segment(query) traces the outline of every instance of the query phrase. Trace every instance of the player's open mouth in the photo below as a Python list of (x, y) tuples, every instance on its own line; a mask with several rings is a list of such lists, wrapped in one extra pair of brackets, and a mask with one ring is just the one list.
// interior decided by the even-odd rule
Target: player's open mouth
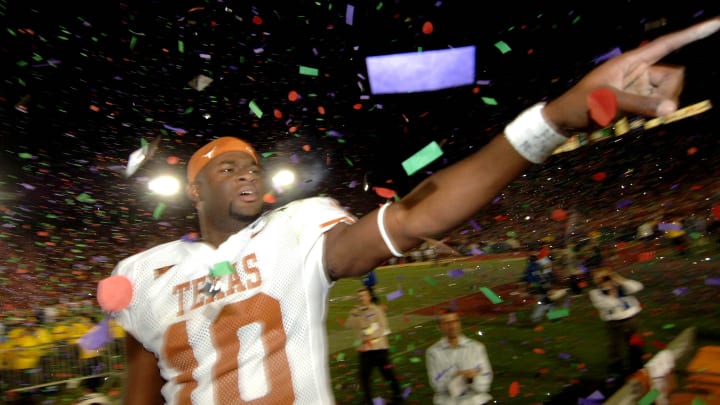
[(247, 202), (253, 202), (257, 200), (257, 194), (255, 190), (250, 188), (240, 189), (239, 195), (241, 200)]

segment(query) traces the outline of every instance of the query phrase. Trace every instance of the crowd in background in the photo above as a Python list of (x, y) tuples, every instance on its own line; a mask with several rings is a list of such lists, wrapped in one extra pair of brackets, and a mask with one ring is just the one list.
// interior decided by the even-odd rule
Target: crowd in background
[[(689, 159), (678, 160), (678, 149), (647, 136), (643, 139), (616, 141), (617, 146), (599, 144), (554, 158), (542, 166), (537, 166), (513, 183), (473, 220), (447, 235), (441, 235), (389, 264), (429, 260), (445, 256), (518, 252), (530, 254), (546, 246), (552, 249), (554, 266), (568, 276), (595, 257), (616, 258), (624, 247), (631, 244), (652, 259), (653, 248), (670, 246), (678, 256), (693, 242), (719, 244), (720, 166), (717, 159), (694, 157), (681, 150)], [(82, 254), (33, 240), (33, 226), (1, 230), (0, 253), (4, 260), (0, 282), (0, 382), (3, 390), (80, 376), (98, 374), (112, 367), (114, 357), (121, 360), (122, 346), (114, 343), (101, 353), (85, 354), (77, 344), (78, 339), (104, 317), (95, 299), (97, 281), (108, 276), (117, 260), (154, 244), (179, 237), (192, 239), (193, 231), (189, 226), (154, 223), (149, 219), (136, 226), (125, 224), (124, 237), (117, 238), (118, 229), (87, 228), (62, 230), (75, 241), (75, 249), (82, 245)], [(653, 152), (663, 160), (646, 160), (645, 148), (667, 148), (667, 153)], [(122, 331), (112, 327), (115, 340), (122, 341)], [(61, 375), (53, 370), (63, 364)], [(654, 137), (668, 136), (661, 132)]]

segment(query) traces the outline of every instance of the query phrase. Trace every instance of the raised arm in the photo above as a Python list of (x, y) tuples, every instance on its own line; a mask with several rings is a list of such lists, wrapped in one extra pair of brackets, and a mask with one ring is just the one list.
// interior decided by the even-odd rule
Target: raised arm
[(524, 112), (499, 135), (474, 154), (428, 177), (402, 199), (386, 208), (382, 222), (386, 237), (381, 236), (377, 210), (367, 214), (352, 226), (338, 226), (329, 232), (326, 239), (326, 261), (330, 275), (334, 279), (364, 274), (392, 255), (389, 244), (400, 252), (413, 248), (422, 242), (424, 237), (432, 237), (454, 229), (481, 209), (533, 162), (539, 163), (567, 138), (561, 136), (576, 131), (587, 131), (594, 127), (588, 106), (589, 97), (598, 89), (608, 89), (616, 104), (609, 115), (637, 114), (652, 117), (666, 115), (676, 110), (684, 79), (684, 68), (656, 64), (666, 55), (690, 43), (712, 35), (720, 28), (720, 16), (662, 36), (640, 47), (617, 56), (594, 69), (564, 94), (544, 105), (538, 105)]

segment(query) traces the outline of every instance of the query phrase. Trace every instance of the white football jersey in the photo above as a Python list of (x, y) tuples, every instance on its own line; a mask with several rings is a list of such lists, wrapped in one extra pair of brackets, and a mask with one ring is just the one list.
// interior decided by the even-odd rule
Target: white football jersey
[[(330, 381), (325, 324), (328, 292), (332, 284), (327, 278), (323, 258), (324, 233), (340, 222), (353, 223), (357, 220), (331, 198), (315, 197), (296, 201), (265, 213), (252, 224), (231, 237), (216, 249), (202, 242), (175, 241), (163, 244), (125, 259), (116, 266), (113, 275), (128, 276), (133, 286), (133, 297), (129, 306), (115, 314), (118, 323), (157, 356), (162, 376), (167, 382), (161, 391), (167, 404), (273, 404), (334, 404)], [(225, 275), (210, 277), (212, 269)], [(211, 284), (220, 291), (208, 291)]]

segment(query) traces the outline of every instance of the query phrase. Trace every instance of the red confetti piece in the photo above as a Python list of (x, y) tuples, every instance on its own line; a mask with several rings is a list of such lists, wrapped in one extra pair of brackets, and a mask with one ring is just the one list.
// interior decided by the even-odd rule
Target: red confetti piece
[(302, 146), (302, 148), (305, 152), (309, 152), (311, 150), (311, 146), (307, 144), (306, 144)]
[(382, 187), (373, 187), (373, 189), (376, 193), (378, 195), (384, 198), (388, 199), (392, 199), (397, 194), (394, 190)]
[(545, 353), (544, 349), (540, 348), (533, 348), (533, 352), (537, 354), (545, 354)]
[(262, 25), (263, 21), (261, 17), (256, 15), (254, 17), (253, 15), (252, 22), (256, 25)]
[(277, 201), (276, 197), (272, 194), (270, 193), (266, 193), (263, 197), (263, 201), (266, 203), (271, 204), (278, 202)]
[(552, 219), (559, 222), (563, 221), (567, 219), (567, 213), (568, 212), (563, 209), (556, 209), (552, 211), (551, 216)]
[(273, 110), (273, 114), (274, 118), (278, 119), (282, 119), (283, 118), (283, 114), (282, 111), (276, 108)]
[(597, 123), (602, 126), (608, 126), (617, 113), (617, 100), (615, 95), (610, 89), (602, 88), (592, 92), (588, 96), (587, 102), (591, 118)]
[(514, 381), (510, 384), (508, 392), (510, 397), (513, 398), (517, 396), (519, 394), (520, 390), (520, 386), (518, 381)]
[(293, 90), (291, 90), (288, 94), (288, 100), (293, 102), (298, 100), (298, 96), (299, 97), (297, 92)]
[(179, 163), (179, 158), (176, 156), (169, 156), (168, 158), (167, 156), (166, 162), (170, 165), (175, 165)]
[(434, 29), (432, 22), (427, 21), (423, 24), (422, 29), (423, 34), (428, 35), (432, 33)]
[(133, 294), (133, 288), (129, 278), (122, 276), (116, 275), (105, 278), (98, 283), (97, 294), (97, 299), (102, 309), (109, 312), (122, 310), (130, 304)]
[(716, 205), (711, 208), (711, 211), (713, 215), (716, 219), (720, 220), (720, 205)]
[(645, 344), (644, 340), (640, 334), (638, 333), (634, 333), (631, 337), (628, 343), (632, 346), (642, 346)]
[(693, 146), (694, 147), (690, 147), (687, 151), (688, 156), (689, 155), (693, 155), (698, 152), (698, 148)]
[(638, 254), (638, 261), (641, 262), (654, 260), (656, 256), (656, 252), (654, 251), (645, 251), (647, 252), (642, 252)]
[(607, 176), (605, 172), (597, 172), (599, 173), (595, 173), (592, 177), (592, 180), (597, 181), (601, 181), (605, 180)]

